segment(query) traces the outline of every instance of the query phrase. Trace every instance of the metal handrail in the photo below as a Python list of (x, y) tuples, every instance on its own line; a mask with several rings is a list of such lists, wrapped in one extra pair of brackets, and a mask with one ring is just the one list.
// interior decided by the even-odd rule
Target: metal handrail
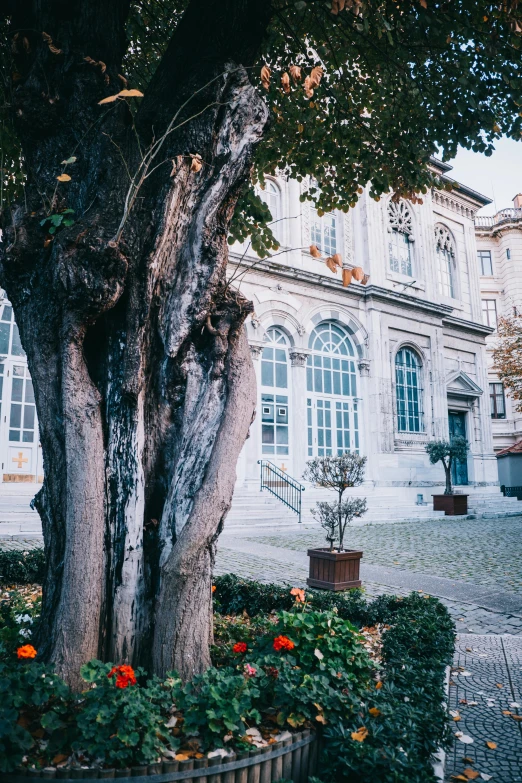
[(260, 465), (260, 472), (261, 490), (266, 489), (270, 492), (289, 508), (298, 514), (298, 522), (301, 523), (302, 503), (302, 493), (305, 489), (304, 486), (281, 470), (274, 464), (267, 460), (257, 460)]

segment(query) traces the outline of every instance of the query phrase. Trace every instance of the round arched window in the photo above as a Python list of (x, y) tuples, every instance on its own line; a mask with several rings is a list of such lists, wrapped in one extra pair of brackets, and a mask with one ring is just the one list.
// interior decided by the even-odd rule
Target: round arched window
[(267, 329), (264, 340), (265, 344), (261, 359), (261, 398), (262, 454), (267, 456), (274, 455), (289, 456), (289, 404), (288, 387), (289, 383), (288, 370), (288, 339), (283, 331), (279, 328), (274, 326)]
[(410, 432), (414, 433), (423, 431), (423, 418), (422, 399), (423, 395), (422, 382), (422, 369), (420, 359), (417, 353), (408, 347), (404, 347), (397, 352), (395, 360), (397, 419), (399, 432)]
[(341, 325), (334, 322), (324, 322), (316, 327), (310, 336), (309, 345), (311, 352), (307, 359), (307, 378), (308, 456), (327, 456), (359, 449), (359, 416), (357, 394), (357, 376), (355, 360), (355, 351), (349, 334)]

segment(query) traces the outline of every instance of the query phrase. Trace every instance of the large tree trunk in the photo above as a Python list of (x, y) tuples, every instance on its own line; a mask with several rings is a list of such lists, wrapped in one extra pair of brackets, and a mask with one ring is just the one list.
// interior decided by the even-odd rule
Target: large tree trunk
[[(1, 281), (12, 301), (34, 383), (44, 459), (45, 482), (35, 502), (42, 519), (47, 562), (39, 651), (72, 685), (79, 685), (79, 665), (93, 657), (151, 665), (159, 675), (175, 667), (185, 679), (208, 666), (211, 634), (211, 575), (216, 540), (231, 502), (237, 458), (248, 431), (255, 402), (255, 383), (243, 323), (252, 306), (226, 285), (227, 233), (237, 196), (249, 172), (251, 156), (267, 121), (266, 107), (250, 83), (244, 65), (251, 66), (268, 21), (267, 4), (257, 0), (207, 0), (190, 4), (148, 89), (134, 121), (125, 101), (98, 106), (99, 99), (119, 91), (127, 2), (99, 0), (39, 3), (33, 0), (14, 13), (16, 67), (22, 77), (14, 90), (13, 104), (28, 174), (25, 200), (3, 222)], [(59, 230), (50, 243), (39, 221), (67, 207), (74, 209), (75, 225)], [(73, 181), (56, 187), (62, 161), (73, 154), (78, 160), (66, 167)], [(202, 155), (202, 170), (192, 171), (193, 154)], [(40, 32), (47, 33), (60, 53), (53, 52)]]

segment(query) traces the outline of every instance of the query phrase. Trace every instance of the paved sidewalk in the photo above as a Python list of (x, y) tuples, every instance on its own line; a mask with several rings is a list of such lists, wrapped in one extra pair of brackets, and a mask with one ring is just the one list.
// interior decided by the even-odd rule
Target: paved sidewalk
[(446, 780), (451, 783), (466, 770), (479, 773), (478, 781), (491, 779), (491, 783), (519, 783), (522, 779), (522, 637), (460, 634), (457, 638), (453, 669), (451, 673), (449, 696), (450, 715), (455, 719), (454, 734), (461, 734), (461, 740), (456, 735), (453, 747), (446, 757)]

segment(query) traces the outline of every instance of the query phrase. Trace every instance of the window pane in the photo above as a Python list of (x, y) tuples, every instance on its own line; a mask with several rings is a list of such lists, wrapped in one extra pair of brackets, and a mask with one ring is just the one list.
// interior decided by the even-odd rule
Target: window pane
[(7, 355), (9, 351), (9, 342), (10, 330), (11, 328), (9, 323), (0, 322), (0, 354), (4, 354)]
[(19, 404), (11, 404), (10, 417), (10, 427), (21, 427), (21, 412), (22, 406)]
[(24, 431), (23, 434), (23, 442), (32, 443), (34, 439), (34, 431)]
[(8, 305), (4, 305), (1, 318), (2, 321), (10, 323), (12, 319), (12, 307)]
[(13, 378), (12, 385), (12, 390), (11, 394), (12, 400), (18, 402), (22, 402), (23, 386), (23, 380), (20, 378)]
[(33, 403), (35, 402), (33, 384), (31, 379), (27, 379), (26, 381), (25, 394), (25, 402), (29, 403)]
[(287, 364), (281, 364), (277, 363), (275, 366), (276, 384), (275, 382), (276, 387), (281, 388), (287, 388)]
[(9, 440), (15, 442), (19, 442), (20, 440), (20, 431), (18, 430), (10, 430), (9, 433)]
[(19, 331), (17, 325), (13, 324), (12, 342), (11, 351), (13, 355), (18, 356), (25, 356), (25, 353), (21, 344), (20, 340)]
[(24, 428), (29, 429), (34, 429), (35, 412), (35, 408), (33, 406), (25, 405), (24, 407), (23, 424)]
[(262, 385), (267, 386), (273, 386), (274, 384), (273, 364), (269, 362), (262, 361), (262, 366), (261, 381)]

